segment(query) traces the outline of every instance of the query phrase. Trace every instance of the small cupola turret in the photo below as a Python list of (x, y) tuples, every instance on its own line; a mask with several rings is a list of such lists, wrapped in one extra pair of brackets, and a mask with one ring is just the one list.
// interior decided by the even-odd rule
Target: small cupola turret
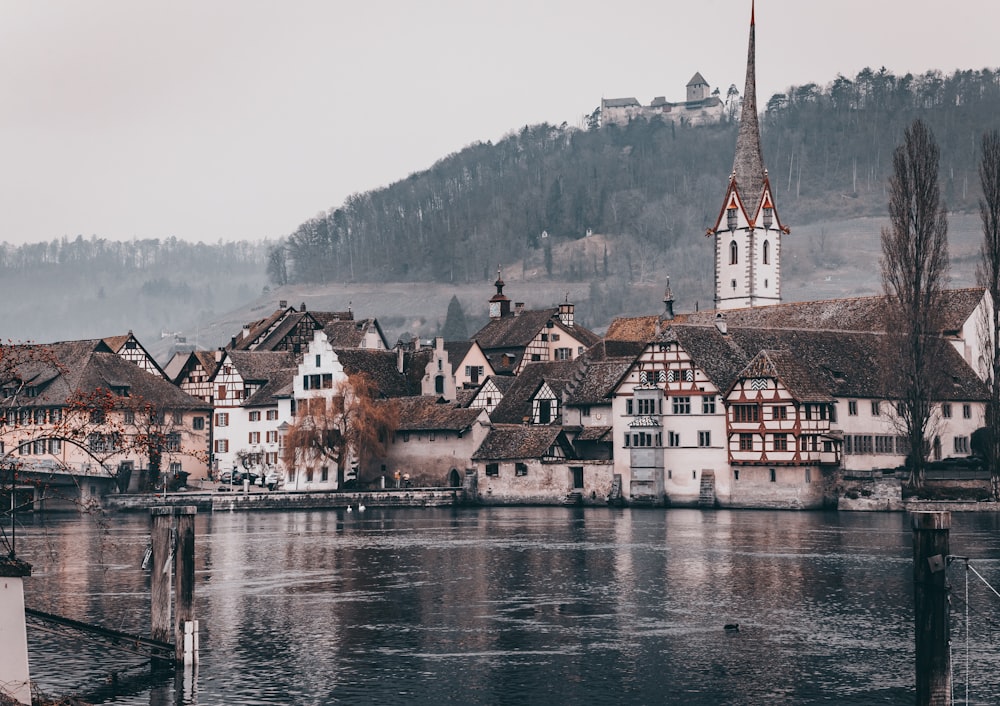
[(498, 264), (498, 272), (497, 279), (494, 284), (496, 288), (496, 292), (489, 302), (489, 315), (491, 319), (497, 319), (506, 316), (510, 314), (510, 299), (502, 292), (505, 284), (502, 278), (501, 269)]
[(673, 320), (675, 316), (673, 308), (674, 300), (670, 284), (670, 280), (668, 276), (664, 293), (664, 312), (661, 318), (668, 321)]
[(574, 327), (575, 311), (575, 304), (568, 302), (568, 294), (567, 292), (564, 302), (559, 305), (559, 316), (561, 323), (565, 326), (570, 327)]

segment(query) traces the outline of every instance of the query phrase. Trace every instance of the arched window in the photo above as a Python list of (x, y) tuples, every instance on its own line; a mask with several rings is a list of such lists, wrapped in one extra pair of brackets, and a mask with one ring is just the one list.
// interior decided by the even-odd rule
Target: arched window
[(762, 246), (762, 261), (764, 265), (769, 264), (769, 242), (765, 240)]
[(736, 242), (732, 241), (730, 245), (730, 264), (733, 265), (738, 264), (738, 246)]

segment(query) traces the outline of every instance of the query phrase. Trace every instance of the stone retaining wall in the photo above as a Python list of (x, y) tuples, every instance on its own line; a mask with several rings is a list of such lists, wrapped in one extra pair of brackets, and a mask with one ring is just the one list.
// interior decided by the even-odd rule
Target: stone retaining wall
[(102, 504), (105, 509), (112, 511), (146, 511), (153, 506), (176, 505), (193, 505), (203, 512), (224, 511), (319, 509), (331, 509), (362, 505), (369, 507), (444, 507), (460, 504), (462, 500), (461, 489), (449, 488), (434, 489), (410, 489), (398, 491), (350, 492), (284, 492), (244, 494), (240, 492), (212, 493), (183, 493), (163, 495), (112, 495), (104, 498)]

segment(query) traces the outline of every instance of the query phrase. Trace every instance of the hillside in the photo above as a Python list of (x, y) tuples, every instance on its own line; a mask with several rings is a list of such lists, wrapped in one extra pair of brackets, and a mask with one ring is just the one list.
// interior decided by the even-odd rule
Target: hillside
[[(259, 319), (276, 309), (281, 299), (296, 307), (304, 303), (309, 310), (339, 311), (351, 308), (358, 317), (378, 317), (391, 344), (412, 334), (425, 339), (440, 334), (452, 295), (460, 299), (470, 334), (487, 322), (487, 301), (494, 292), (495, 271), (478, 283), (446, 284), (421, 282), (288, 285), (276, 288), (198, 328), (185, 331), (187, 342), (208, 349), (225, 344), (247, 322)], [(792, 223), (792, 233), (785, 240), (783, 287), (786, 302), (877, 294), (880, 290), (878, 263), (880, 252), (879, 231), (885, 219), (866, 217), (842, 220), (825, 220), (800, 227)], [(581, 325), (602, 332), (614, 316), (652, 314), (661, 311), (665, 276), (669, 274), (678, 312), (712, 307), (712, 252), (705, 237), (692, 234), (691, 260), (707, 273), (694, 292), (679, 286), (669, 262), (662, 270), (647, 270), (644, 281), (632, 283), (624, 293), (610, 291), (606, 286), (583, 282), (552, 282), (546, 275), (542, 261), (516, 262), (504, 269), (505, 291), (514, 301), (524, 301), (529, 308), (553, 307), (567, 297), (577, 305), (577, 319)], [(972, 286), (981, 233), (978, 214), (950, 214), (950, 244), (952, 264), (950, 287)], [(603, 252), (605, 243), (611, 250), (623, 244), (623, 240), (597, 235), (562, 244), (553, 248), (554, 267), (561, 268)], [(172, 339), (150, 341), (151, 351), (161, 360), (168, 358), (173, 350)]]
[[(553, 305), (570, 295), (582, 324), (601, 331), (615, 315), (648, 313), (660, 309), (664, 282), (669, 275), (679, 310), (710, 306), (713, 293), (712, 246), (703, 233), (716, 219), (732, 165), (736, 126), (728, 123), (695, 127), (637, 120), (623, 127), (524, 126), (496, 143), (476, 143), (386, 188), (352, 196), (345, 203), (304, 222), (288, 236), (269, 243), (186, 243), (173, 238), (113, 243), (95, 236), (20, 246), (0, 245), (0, 330), (7, 339), (48, 341), (111, 335), (131, 330), (152, 347), (162, 334), (180, 333), (187, 345), (220, 346), (247, 321), (262, 317), (283, 299), (315, 309), (342, 310), (350, 305), (361, 316), (378, 316), (392, 342), (403, 333), (430, 337), (439, 331), (451, 296), (460, 298), (472, 331), (486, 319), (485, 306), (500, 263), (511, 297), (535, 307)], [(971, 284), (979, 240), (977, 154), (979, 138), (1000, 113), (1000, 73), (989, 70), (895, 76), (889, 71), (865, 69), (852, 79), (839, 76), (826, 85), (794, 86), (767, 101), (762, 119), (763, 148), (782, 221), (792, 227), (783, 255), (783, 294), (786, 300), (848, 296), (878, 291), (879, 229), (886, 210), (885, 186), (891, 169), (891, 154), (906, 127), (918, 116), (931, 125), (941, 149), (941, 185), (951, 217), (952, 284)], [(174, 340), (169, 334), (154, 347), (165, 356)]]

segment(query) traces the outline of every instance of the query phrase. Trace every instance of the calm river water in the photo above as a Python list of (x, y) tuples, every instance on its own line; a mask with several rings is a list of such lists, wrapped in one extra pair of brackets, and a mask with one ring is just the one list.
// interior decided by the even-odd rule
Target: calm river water
[[(903, 704), (913, 703), (912, 549), (908, 518), (902, 514), (535, 508), (199, 514), (196, 519), (196, 610), (201, 623), (201, 661), (196, 679), (150, 678), (138, 657), (28, 628), (32, 678), (51, 697), (78, 693), (93, 703), (150, 704), (758, 704), (762, 703)], [(148, 575), (139, 567), (150, 529), (148, 515), (117, 515), (100, 522), (90, 517), (29, 518), (18, 533), (18, 554), (35, 565), (25, 585), (27, 606), (123, 630), (148, 633)], [(963, 702), (967, 682), (972, 704), (1000, 702), (1000, 600), (979, 579), (969, 583), (969, 637), (966, 651), (965, 567), (951, 565), (956, 703)], [(993, 586), (1000, 586), (1000, 516), (953, 515), (951, 552), (976, 558), (974, 565)], [(725, 632), (726, 623), (740, 623), (739, 633)], [(111, 672), (120, 672), (116, 685), (106, 683)]]

